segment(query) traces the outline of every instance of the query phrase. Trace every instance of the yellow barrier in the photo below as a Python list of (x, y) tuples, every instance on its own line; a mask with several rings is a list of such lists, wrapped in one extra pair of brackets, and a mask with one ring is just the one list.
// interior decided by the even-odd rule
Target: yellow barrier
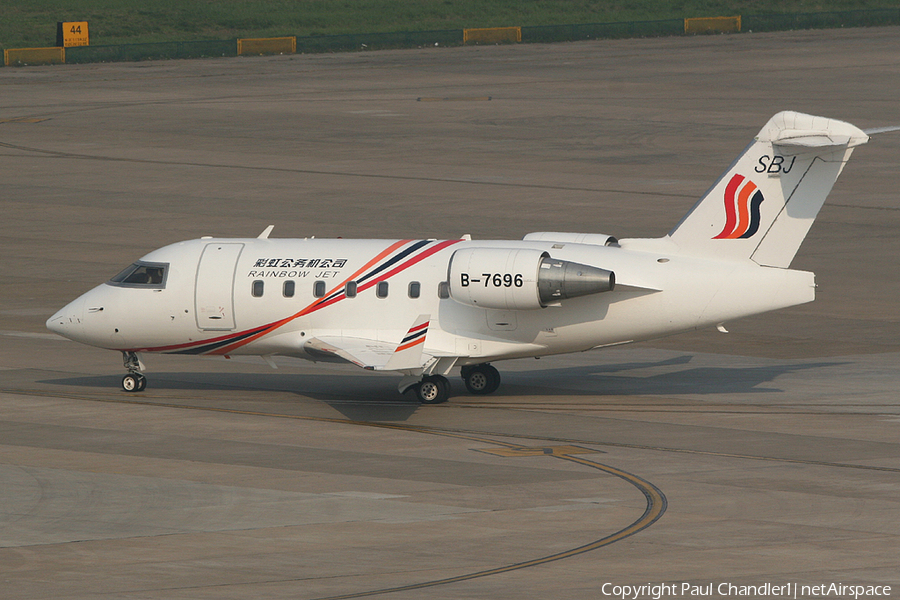
[(275, 54), (291, 54), (296, 52), (296, 37), (293, 36), (289, 37), (265, 38), (259, 38), (237, 39), (237, 55), (243, 55), (252, 54), (252, 55)]
[(65, 49), (61, 47), (49, 47), (47, 48), (34, 48), (12, 49), (4, 50), (4, 65), (9, 66), (41, 65), (48, 64), (65, 64)]
[(684, 28), (685, 34), (725, 33), (737, 33), (741, 31), (741, 16), (733, 17), (692, 18), (684, 19)]
[(486, 44), (506, 43), (521, 42), (521, 27), (504, 27), (500, 28), (492, 28), (464, 29), (464, 44), (477, 44), (481, 43)]

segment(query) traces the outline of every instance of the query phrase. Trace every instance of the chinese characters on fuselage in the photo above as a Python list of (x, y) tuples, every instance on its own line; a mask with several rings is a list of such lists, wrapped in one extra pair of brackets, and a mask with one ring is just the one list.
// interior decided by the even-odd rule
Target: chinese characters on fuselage
[(314, 271), (298, 269), (317, 269), (313, 276), (319, 279), (336, 277), (339, 273), (338, 269), (344, 268), (347, 262), (347, 258), (260, 258), (255, 261), (252, 269), (248, 271), (248, 277), (260, 278), (265, 277), (288, 278), (309, 277)]

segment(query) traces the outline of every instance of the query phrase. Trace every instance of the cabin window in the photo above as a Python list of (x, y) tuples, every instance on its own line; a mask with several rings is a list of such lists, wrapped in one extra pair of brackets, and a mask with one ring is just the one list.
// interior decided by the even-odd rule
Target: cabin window
[(260, 280), (253, 280), (252, 285), (251, 292), (253, 297), (262, 297), (264, 293), (264, 281)]
[(161, 289), (165, 288), (169, 264), (167, 263), (155, 263), (140, 261), (134, 263), (110, 279), (107, 284), (120, 287), (129, 287)]
[(283, 293), (284, 297), (289, 298), (293, 297), (295, 293), (295, 281), (289, 280), (284, 282), (283, 287)]
[(317, 280), (319, 281), (315, 281), (314, 286), (313, 293), (314, 297), (319, 298), (324, 297), (326, 292), (326, 282), (322, 280)]
[(348, 281), (345, 285), (345, 297), (350, 298), (356, 297), (357, 293), (357, 282), (353, 281)]
[(446, 299), (450, 298), (450, 287), (449, 282), (445, 281), (439, 283), (438, 290), (438, 297), (441, 299)]
[(380, 281), (376, 287), (376, 296), (379, 298), (387, 298), (389, 290), (389, 285), (387, 281)]
[(420, 296), (421, 286), (420, 282), (416, 281), (409, 282), (408, 290), (408, 294), (409, 298), (419, 298)]

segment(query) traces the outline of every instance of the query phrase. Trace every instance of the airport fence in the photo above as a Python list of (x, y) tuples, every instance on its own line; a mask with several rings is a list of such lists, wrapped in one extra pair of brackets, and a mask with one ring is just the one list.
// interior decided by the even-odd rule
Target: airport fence
[[(4, 51), (4, 64), (21, 66), (37, 64), (109, 62), (235, 56), (242, 54), (284, 53), (284, 45), (280, 43), (267, 44), (265, 40), (291, 40), (291, 48), (298, 53), (319, 53), (442, 46), (459, 46), (468, 43), (542, 43), (602, 39), (675, 36), (730, 31), (758, 32), (811, 29), (900, 25), (900, 8), (789, 14), (747, 15), (726, 18), (738, 23), (736, 28), (696, 27), (690, 21), (712, 21), (716, 19), (677, 19), (603, 23), (513, 27), (472, 30), (446, 30), (348, 34), (238, 40), (220, 40), (81, 46), (58, 48), (9, 49)], [(242, 42), (247, 42), (247, 48), (254, 48), (253, 52), (243, 50)], [(270, 47), (279, 51), (266, 51)], [(515, 35), (508, 35), (514, 29)]]
[(895, 25), (900, 24), (900, 8), (876, 9), (805, 13), (758, 15), (747, 15), (743, 17), (743, 31), (762, 32), (807, 29), (821, 29), (863, 27)]
[(542, 43), (602, 39), (636, 38), (641, 37), (663, 37), (684, 34), (684, 19), (672, 19), (668, 20), (583, 24), (536, 26), (522, 26), (522, 43)]
[(78, 46), (65, 49), (65, 63), (119, 62), (167, 59), (198, 58), (232, 56), (237, 56), (237, 46), (235, 40), (213, 40), (205, 41), (170, 42), (112, 45)]
[(345, 34), (297, 37), (297, 53), (322, 53), (343, 51), (397, 49), (433, 46), (457, 46), (462, 44), (462, 30), (448, 30), (418, 31), (379, 33)]

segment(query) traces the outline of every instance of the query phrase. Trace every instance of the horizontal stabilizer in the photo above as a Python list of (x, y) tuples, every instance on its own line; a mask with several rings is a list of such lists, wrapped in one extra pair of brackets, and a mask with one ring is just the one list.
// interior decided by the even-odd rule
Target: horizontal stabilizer
[(887, 127), (872, 128), (864, 130), (865, 134), (870, 136), (884, 133), (900, 131), (900, 126), (885, 126)]

